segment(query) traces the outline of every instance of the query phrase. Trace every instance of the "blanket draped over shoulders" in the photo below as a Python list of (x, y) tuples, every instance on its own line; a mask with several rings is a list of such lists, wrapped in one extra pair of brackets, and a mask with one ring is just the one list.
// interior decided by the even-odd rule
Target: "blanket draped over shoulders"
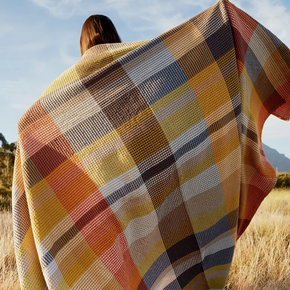
[(290, 55), (288, 47), (266, 28), (227, 0), (220, 0), (210, 8), (153, 39), (142, 41), (97, 45), (86, 51), (81, 59), (57, 78), (21, 117), (18, 122), (18, 139), (12, 189), (12, 203), (16, 259), (21, 289), (79, 289), (134, 290), (223, 289), (230, 269), (236, 241), (246, 229), (262, 201), (273, 188), (276, 181), (275, 171), (265, 157), (261, 140), (263, 124), (270, 114), (286, 120), (290, 119)]

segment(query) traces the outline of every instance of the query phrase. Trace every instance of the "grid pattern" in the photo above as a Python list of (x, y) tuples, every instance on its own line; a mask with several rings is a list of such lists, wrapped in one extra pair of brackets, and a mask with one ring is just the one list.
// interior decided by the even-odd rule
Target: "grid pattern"
[(78, 62), (63, 73), (24, 114), (18, 122), (18, 141), (12, 190), (15, 248), (21, 289), (119, 289), (134, 290), (223, 289), (229, 272), (236, 241), (247, 227), (261, 202), (274, 186), (276, 179), (274, 170), (265, 157), (261, 141), (262, 127), (268, 116), (273, 114), (283, 119), (290, 119), (290, 50), (267, 29), (228, 1), (222, 0), (200, 14), (151, 40), (117, 44), (103, 44), (90, 48)]

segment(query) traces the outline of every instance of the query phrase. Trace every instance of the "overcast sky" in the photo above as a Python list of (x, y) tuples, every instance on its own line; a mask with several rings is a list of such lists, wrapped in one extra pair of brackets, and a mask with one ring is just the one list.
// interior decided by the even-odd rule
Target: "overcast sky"
[[(153, 38), (201, 12), (217, 2), (212, 0), (82, 0), (0, 0), (0, 114), (0, 132), (3, 133), (9, 143), (17, 140), (17, 122), (21, 116), (35, 101), (50, 83), (55, 79), (65, 70), (79, 60), (80, 56), (79, 47), (79, 38), (82, 25), (86, 18), (92, 14), (105, 14), (111, 18), (118, 30), (123, 42)], [(249, 14), (280, 38), (290, 48), (290, 0), (233, 0), (230, 1)], [(290, 122), (283, 121), (271, 115), (266, 122), (263, 132), (263, 142), (290, 158)]]

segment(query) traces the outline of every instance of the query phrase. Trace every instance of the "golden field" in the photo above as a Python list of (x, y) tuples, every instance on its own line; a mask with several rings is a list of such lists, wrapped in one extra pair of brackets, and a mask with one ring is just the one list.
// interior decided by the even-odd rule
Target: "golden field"
[(7, 211), (2, 211), (0, 214), (0, 250), (1, 248), (0, 255), (0, 290), (17, 289), (19, 285), (18, 280), (17, 274), (15, 257), (14, 253), (13, 240), (12, 221), (11, 212)]
[(256, 289), (265, 290), (290, 290), (290, 190), (273, 190), (265, 199), (262, 203), (246, 231), (237, 242), (233, 261), (227, 285), (227, 289), (239, 290), (246, 289), (252, 290)]
[[(263, 290), (290, 290), (290, 190), (273, 190), (263, 202), (252, 221), (250, 225), (237, 243), (233, 261), (226, 289), (241, 290), (252, 290), (256, 289)], [(14, 255), (11, 213), (7, 211), (0, 212), (0, 245), (1, 249), (0, 254), (0, 290), (17, 289), (19, 285), (18, 282)]]

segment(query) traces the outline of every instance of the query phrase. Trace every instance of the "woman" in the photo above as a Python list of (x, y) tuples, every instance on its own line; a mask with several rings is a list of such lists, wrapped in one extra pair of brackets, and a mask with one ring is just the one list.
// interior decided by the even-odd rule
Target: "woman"
[(83, 55), (85, 51), (94, 46), (98, 44), (107, 43), (120, 43), (121, 41), (120, 37), (114, 25), (111, 20), (107, 17), (103, 15), (91, 15), (87, 19), (83, 25), (80, 40), (80, 47), (81, 55)]
[(276, 184), (275, 171), (263, 154), (261, 137), (264, 122), (271, 113), (284, 119), (290, 120), (290, 50), (260, 24), (228, 1), (220, 0), (217, 4), (182, 24), (148, 41), (117, 43), (120, 39), (113, 24), (104, 16), (94, 16), (85, 21), (80, 42), (82, 58), (51, 84), (40, 98), (24, 114), (18, 122), (18, 141), (12, 191), (14, 232), (16, 260), (22, 289), (62, 289), (139, 290), (224, 289), (232, 260), (236, 241), (245, 230), (263, 199)]

